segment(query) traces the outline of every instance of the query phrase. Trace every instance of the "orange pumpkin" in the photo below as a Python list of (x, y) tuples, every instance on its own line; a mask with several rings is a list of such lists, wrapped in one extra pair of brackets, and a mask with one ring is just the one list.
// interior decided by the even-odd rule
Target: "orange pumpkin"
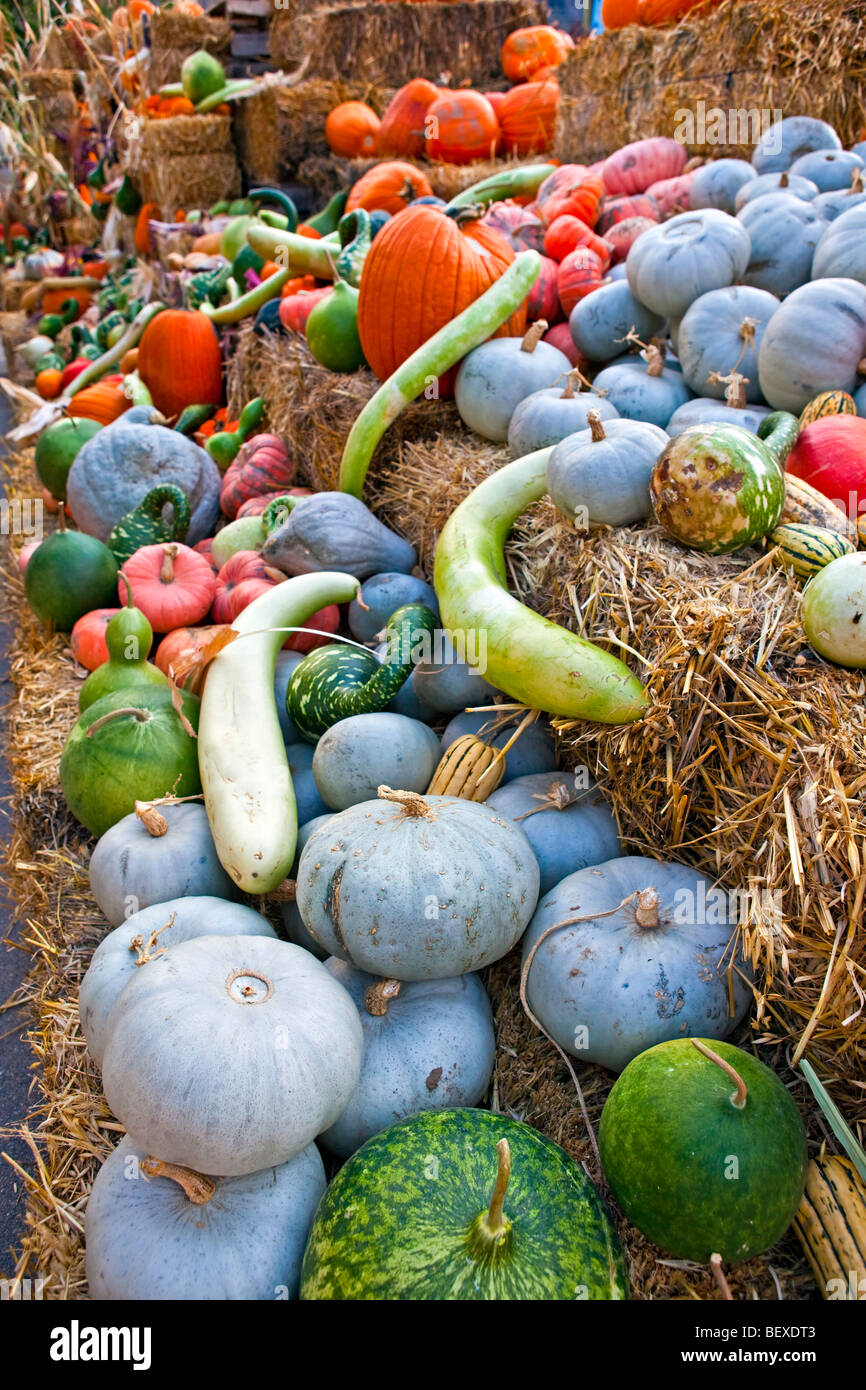
[(138, 347), (127, 350), (121, 359), (119, 366), (123, 375), (127, 375), (133, 372), (137, 369), (138, 359)]
[(111, 423), (127, 410), (132, 402), (124, 395), (122, 383), (124, 379), (119, 375), (112, 375), (84, 388), (72, 397), (67, 413), (78, 418), (87, 418), (92, 419), (103, 425)]
[(225, 628), (219, 624), (200, 626), (183, 626), (168, 632), (161, 640), (154, 656), (154, 664), (182, 688), (200, 693), (207, 677), (207, 669), (202, 669), (198, 663), (204, 659), (212, 642)]
[[(188, 546), (176, 543), (143, 546), (121, 566), (121, 574), (128, 580), (132, 595), (132, 603), (144, 613), (155, 632), (163, 633), (200, 622), (209, 612), (216, 589), (216, 576), (208, 559)], [(119, 582), (120, 597), (125, 599), (126, 585), (122, 577)]]
[(45, 399), (54, 399), (60, 394), (63, 383), (63, 371), (55, 368), (47, 368), (42, 370), (36, 375), (35, 384), (37, 392)]
[(534, 79), (540, 69), (556, 68), (575, 46), (569, 35), (549, 25), (537, 25), (515, 30), (506, 39), (502, 49), (501, 60), (504, 73), (513, 83)]
[(603, 0), (602, 11), (602, 19), (605, 30), (612, 30), (619, 29), (638, 22), (638, 14), (639, 0)]
[(216, 256), (220, 254), (221, 237), (219, 232), (203, 233), (193, 241), (191, 251), (210, 256)]
[[(46, 290), (42, 299), (42, 313), (47, 314), (54, 314), (60, 312), (65, 302), (71, 299), (75, 300), (78, 306), (76, 317), (90, 305), (92, 298), (92, 292), (85, 288), (68, 288), (62, 289)], [(89, 267), (86, 267), (86, 275), (90, 275)]]
[(560, 304), (564, 314), (567, 318), (577, 302), (600, 287), (605, 273), (605, 267), (598, 255), (587, 247), (581, 246), (565, 256), (559, 267), (557, 285)]
[(541, 82), (531, 82), (511, 88), (500, 105), (499, 116), (503, 147), (507, 153), (522, 155), (546, 150), (552, 147), (559, 96), (558, 83), (551, 78)]
[(349, 101), (340, 104), (329, 113), (325, 125), (325, 137), (332, 153), (349, 158), (363, 158), (375, 156), (377, 149), (377, 137), (380, 126), (379, 118), (369, 106), (359, 101)]
[(692, 10), (700, 7), (708, 8), (719, 0), (638, 0), (636, 18), (638, 23), (649, 25), (656, 25), (676, 22), (685, 16)]
[(362, 207), (366, 211), (382, 210), (394, 214), (402, 211), (416, 198), (433, 195), (433, 189), (425, 175), (412, 164), (399, 161), (386, 161), (367, 171), (352, 187), (346, 205), (346, 213)]
[(73, 655), (77, 663), (90, 672), (107, 662), (109, 655), (105, 639), (105, 630), (109, 620), (122, 610), (115, 608), (104, 608), (90, 611), (75, 623), (70, 634), (70, 644)]
[(385, 111), (380, 124), (377, 140), (377, 152), (382, 155), (403, 158), (416, 158), (423, 154), (425, 142), (425, 118), (430, 107), (440, 94), (435, 85), (423, 78), (416, 78), (397, 90)]
[(496, 114), (486, 97), (477, 91), (462, 90), (442, 94), (429, 107), (425, 120), (425, 150), (429, 159), (459, 164), (493, 157), (499, 144), (500, 129)]
[[(428, 204), (410, 209), (386, 223), (373, 242), (365, 262), (358, 304), (358, 327), (365, 358), (380, 380), (385, 380), (411, 354), (494, 283), (513, 260), (513, 252), (500, 233), (478, 220), (478, 209), (458, 209), (449, 214)], [(522, 306), (494, 336), (517, 336), (525, 330), (525, 310)], [(441, 384), (442, 395), (451, 392), (451, 376)]]
[(156, 202), (146, 202), (141, 205), (137, 218), (134, 239), (135, 248), (139, 255), (145, 257), (150, 254), (149, 220), (159, 220), (161, 216), (161, 210)]
[(168, 417), (176, 416), (188, 405), (209, 403), (217, 405), (222, 401), (222, 356), (215, 330), (207, 316), (196, 310), (169, 309), (161, 312), (147, 324), (139, 344), (138, 371), (152, 395), (155, 407)]

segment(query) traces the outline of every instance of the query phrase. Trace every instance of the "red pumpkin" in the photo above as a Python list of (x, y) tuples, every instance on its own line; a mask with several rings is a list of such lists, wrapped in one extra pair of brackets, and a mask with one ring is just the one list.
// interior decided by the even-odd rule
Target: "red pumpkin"
[(568, 163), (558, 165), (545, 179), (538, 188), (535, 200), (542, 209), (548, 199), (567, 187), (578, 185), (589, 171), (584, 164)]
[(498, 118), (501, 107), (506, 95), (505, 91), (486, 91), (482, 93), (490, 104)]
[(425, 118), (430, 107), (440, 94), (434, 83), (420, 77), (407, 83), (395, 93), (383, 115), (377, 138), (377, 150), (380, 155), (406, 159), (417, 158), (423, 154), (425, 141)]
[(643, 233), (657, 225), (654, 221), (644, 217), (631, 217), (617, 223), (608, 230), (605, 235), (605, 243), (613, 247), (612, 262), (616, 263), (625, 260), (632, 245)]
[(545, 234), (544, 243), (545, 254), (557, 262), (561, 261), (572, 251), (581, 246), (586, 246), (597, 254), (606, 268), (611, 262), (611, 247), (605, 240), (598, 236), (580, 218), (567, 214), (558, 217), (550, 224)]
[(600, 236), (606, 237), (609, 230), (620, 222), (635, 217), (642, 217), (657, 223), (660, 219), (661, 211), (655, 199), (645, 194), (605, 199), (595, 228)]
[(105, 630), (108, 623), (121, 610), (117, 608), (105, 608), (91, 611), (78, 620), (74, 625), (70, 634), (70, 644), (73, 655), (77, 663), (92, 672), (108, 660), (109, 655), (105, 639)]
[(278, 312), (281, 324), (291, 331), (303, 334), (305, 332), (307, 320), (315, 305), (322, 299), (333, 293), (333, 286), (327, 286), (322, 288), (309, 290), (301, 290), (281, 300)]
[(563, 183), (550, 194), (541, 205), (541, 216), (547, 227), (562, 216), (576, 217), (590, 227), (595, 226), (603, 194), (603, 184), (600, 175), (585, 173), (581, 177)]
[[(216, 576), (207, 557), (184, 545), (173, 543), (144, 546), (120, 567), (132, 590), (132, 603), (142, 611), (150, 622), (154, 632), (163, 633), (202, 621), (210, 609), (216, 589)], [(121, 598), (126, 599), (126, 587), (122, 579), (118, 582)]]
[(585, 247), (580, 247), (567, 255), (558, 268), (558, 292), (563, 313), (568, 317), (577, 302), (591, 293), (601, 285), (605, 271), (602, 261), (594, 252)]
[(62, 373), (61, 382), (61, 390), (65, 391), (69, 384), (84, 370), (91, 365), (90, 360), (86, 358), (75, 358), (67, 364)]
[(270, 503), (280, 497), (287, 496), (304, 496), (311, 495), (311, 488), (288, 488), (279, 491), (251, 497), (240, 506), (236, 515), (236, 520), (248, 516), (255, 516), (262, 515)]
[(654, 198), (665, 217), (677, 211), (690, 211), (690, 190), (696, 170), (670, 178), (661, 180), (651, 184), (647, 190), (647, 195)]
[(214, 573), (218, 574), (218, 567), (212, 556), (212, 549), (214, 542), (214, 538), (210, 537), (198, 542), (193, 548), (198, 553), (204, 556), (208, 561)]
[(546, 256), (542, 256), (539, 275), (526, 301), (527, 322), (532, 323), (542, 318), (549, 324), (554, 324), (562, 315), (558, 290), (558, 275), (559, 267), (556, 261)]
[(552, 147), (559, 96), (559, 85), (553, 78), (540, 82), (530, 82), (513, 88), (506, 95), (500, 107), (499, 122), (502, 134), (502, 147), (507, 154), (524, 155), (547, 150)]
[(266, 566), (260, 554), (255, 551), (241, 551), (234, 553), (218, 573), (211, 611), (212, 620), (218, 624), (230, 624), (255, 599), (275, 585), (277, 572)]
[(282, 440), (274, 434), (259, 434), (243, 444), (236, 458), (224, 475), (220, 496), (220, 505), (223, 512), (230, 520), (235, 518), (241, 505), (249, 499), (288, 488), (294, 475), (294, 464)]
[(861, 510), (866, 512), (866, 418), (846, 414), (820, 417), (807, 425), (802, 431), (786, 463), (786, 470), (809, 484), (835, 503), (851, 520), (856, 521)]
[(346, 203), (346, 213), (362, 207), (366, 211), (383, 210), (393, 215), (402, 211), (416, 198), (433, 196), (433, 189), (425, 175), (411, 163), (397, 161), (387, 161), (370, 169), (353, 185)]
[(685, 145), (672, 138), (664, 136), (656, 136), (627, 144), (608, 157), (604, 164), (604, 184), (606, 192), (611, 195), (627, 195), (645, 192), (652, 183), (674, 177), (682, 173), (688, 158)]
[[(383, 381), (412, 353), (490, 287), (513, 260), (512, 250), (498, 232), (479, 221), (473, 209), (457, 209), (452, 214), (427, 204), (411, 208), (386, 223), (373, 242), (365, 262), (358, 304), (358, 324), (363, 353), (373, 372)], [(521, 336), (525, 328), (525, 310), (521, 308), (493, 336)], [(452, 377), (440, 383), (440, 393), (450, 392)]]
[(537, 250), (540, 254), (544, 248), (544, 227), (539, 219), (518, 203), (510, 201), (499, 201), (490, 205), (482, 218), (483, 225), (492, 227), (502, 235), (515, 252), (527, 249)]
[(123, 378), (117, 374), (103, 378), (95, 384), (85, 387), (73, 396), (68, 407), (67, 413), (75, 417), (92, 419), (103, 425), (109, 424), (130, 408), (131, 402), (124, 394), (122, 384)]
[(496, 114), (489, 102), (481, 93), (469, 89), (440, 94), (428, 109), (425, 120), (425, 152), (430, 160), (461, 164), (481, 159), (492, 159), (499, 143), (500, 129)]
[(187, 405), (211, 403), (218, 406), (222, 399), (222, 356), (216, 332), (208, 317), (201, 312), (181, 309), (167, 309), (159, 313), (146, 327), (139, 343), (138, 371), (153, 397), (154, 405), (168, 418), (176, 417)]
[(533, 79), (540, 69), (556, 68), (575, 46), (569, 35), (549, 25), (536, 25), (515, 30), (510, 33), (504, 43), (501, 56), (503, 71), (510, 81), (515, 83)]
[(378, 116), (369, 106), (359, 101), (349, 101), (340, 104), (329, 113), (325, 123), (325, 138), (332, 153), (349, 158), (366, 158), (375, 156), (380, 123)]
[(332, 634), (337, 633), (340, 623), (340, 608), (336, 605), (329, 605), (312, 615), (299, 631), (291, 634), (283, 645), (282, 649), (305, 653), (330, 643)]
[(568, 322), (564, 321), (556, 324), (547, 331), (544, 335), (543, 341), (550, 343), (565, 355), (573, 367), (577, 367), (585, 372), (589, 366), (589, 361), (579, 350), (574, 343)]

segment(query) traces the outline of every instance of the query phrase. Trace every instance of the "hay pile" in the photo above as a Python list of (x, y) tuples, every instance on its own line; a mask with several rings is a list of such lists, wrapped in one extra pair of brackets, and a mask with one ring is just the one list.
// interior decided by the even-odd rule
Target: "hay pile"
[[(330, 111), (340, 103), (350, 100), (362, 100), (381, 116), (392, 94), (392, 90), (369, 83), (314, 79), (295, 84), (266, 81), (261, 91), (235, 105), (235, 136), (239, 159), (249, 181), (268, 183), (288, 181), (298, 176), (303, 163), (311, 158), (327, 160), (331, 158), (325, 135), (325, 121)], [(328, 196), (333, 192), (336, 185), (332, 183)]]
[(241, 172), (234, 152), (231, 117), (209, 114), (173, 117), (143, 122), (139, 169), (144, 195), (158, 204), (168, 219), (180, 208), (207, 207), (220, 199), (238, 197), (241, 191)]
[(149, 85), (152, 92), (158, 90), (161, 86), (179, 81), (181, 65), (187, 56), (203, 48), (222, 60), (228, 57), (231, 39), (231, 26), (228, 20), (203, 15), (198, 17), (187, 15), (171, 9), (157, 9), (149, 18), (151, 58), (149, 73)]
[(79, 107), (75, 84), (76, 76), (74, 72), (58, 68), (47, 68), (25, 74), (23, 79), (24, 91), (27, 97), (32, 99), (37, 111), (47, 151), (57, 159), (68, 172), (72, 167), (72, 157), (68, 141), (69, 134), (78, 119)]
[[(862, 138), (866, 123), (866, 27), (862, 3), (839, 4), (837, 0), (807, 0), (792, 6), (783, 0), (726, 0), (706, 13), (695, 12), (671, 28), (649, 29), (635, 26), (594, 37), (579, 45), (558, 70), (561, 92), (554, 154), (562, 160), (603, 158), (624, 143), (655, 134), (684, 138), (692, 154), (750, 156), (762, 112), (767, 123), (779, 116), (806, 114), (820, 117), (833, 124), (846, 146)], [(692, 128), (679, 137), (685, 112), (698, 116), (698, 102), (704, 103), (704, 130), (696, 119)], [(725, 113), (721, 126), (714, 124), (710, 113), (717, 108)]]
[(486, 84), (501, 78), (500, 54), (506, 36), (516, 28), (546, 22), (546, 5), (538, 0), (457, 0), (453, 3), (343, 5), (308, 7), (275, 11), (270, 30), (271, 59), (288, 72), (308, 60), (307, 76), (335, 80), (348, 71), (358, 80), (395, 88), (415, 76), (437, 81), (447, 72), (454, 83)]
[[(520, 160), (497, 159), (476, 161), (466, 164), (457, 164), (424, 160), (410, 160), (428, 179), (436, 195), (448, 200), (477, 182), (518, 164)], [(338, 187), (348, 188), (365, 172), (379, 161), (372, 159), (344, 159), (330, 154), (311, 156), (300, 165), (298, 176), (301, 182), (312, 189), (316, 198), (326, 200)]]

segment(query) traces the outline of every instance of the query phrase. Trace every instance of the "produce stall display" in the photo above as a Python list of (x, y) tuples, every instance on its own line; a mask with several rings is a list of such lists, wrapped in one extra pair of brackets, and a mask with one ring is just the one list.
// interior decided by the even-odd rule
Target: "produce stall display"
[[(611, 72), (639, 47), (661, 64), (669, 42), (715, 44), (731, 4), (604, 3), (604, 34), (574, 39), (534, 0), (329, 4), (274, 8), (271, 74), (231, 76), (225, 25), (186, 0), (160, 9), (138, 0), (87, 29), (70, 21), (38, 39), (61, 62), (73, 38), (101, 76), (84, 92), (63, 164), (0, 88), (10, 180), (4, 185), (2, 275), (11, 533), (3, 585), (15, 632), (9, 762), (15, 788), (5, 872), (34, 962), (24, 987), (36, 1064), (25, 1229), (9, 1278), (40, 1268), (47, 1298), (119, 1300), (817, 1300), (866, 1270), (866, 954), (863, 950), (866, 620), (866, 129), (838, 116), (835, 85), (751, 140), (712, 148), (645, 114), (626, 138), (599, 135), (605, 104), (624, 102)], [(609, 81), (583, 137), (574, 122), (575, 75), (597, 55)], [(0, 57), (7, 83), (26, 58), (30, 32)], [(453, 22), (453, 70), (442, 67), (444, 19)]]

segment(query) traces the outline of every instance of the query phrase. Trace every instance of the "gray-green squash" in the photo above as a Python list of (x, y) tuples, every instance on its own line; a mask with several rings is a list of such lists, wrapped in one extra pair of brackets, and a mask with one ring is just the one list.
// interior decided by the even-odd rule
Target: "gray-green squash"
[(454, 391), (457, 408), (464, 423), (482, 437), (494, 441), (506, 441), (510, 420), (520, 402), (535, 392), (552, 386), (572, 369), (569, 359), (553, 345), (540, 340), (546, 324), (539, 321), (531, 326), (523, 338), (492, 338), (467, 354), (457, 372)]
[(414, 548), (376, 518), (363, 502), (347, 493), (326, 491), (303, 497), (283, 499), (289, 511), (287, 518), (268, 537), (261, 550), (264, 561), (291, 576), (319, 571), (338, 570), (355, 576), (360, 580), (384, 571), (410, 572), (418, 559)]
[(388, 711), (353, 716), (335, 723), (319, 739), (312, 758), (312, 771), (317, 789), (326, 807), (339, 811), (374, 797), (380, 784), (394, 785), (411, 792), (423, 792), (428, 786), (440, 757), (440, 745), (436, 735), (426, 724)]
[(609, 804), (596, 786), (583, 781), (579, 772), (552, 772), (521, 776), (501, 785), (486, 799), (486, 804), (504, 817), (510, 817), (521, 829), (529, 841), (538, 862), (540, 871), (540, 894), (547, 894), (565, 877), (585, 868), (616, 857), (621, 853), (618, 828)]
[(628, 282), (633, 294), (654, 312), (666, 317), (680, 318), (696, 298), (710, 290), (729, 285), (740, 279), (748, 265), (751, 249), (748, 232), (737, 219), (716, 209), (711, 208), (677, 215), (644, 233), (633, 245), (627, 257)]
[(667, 433), (653, 424), (621, 419), (610, 420), (604, 426), (595, 414), (590, 415), (590, 428), (561, 441), (553, 450), (547, 466), (547, 489), (557, 508), (577, 525), (626, 525), (645, 519), (651, 512), (649, 481), (656, 460), (669, 441)]
[(681, 320), (678, 332), (678, 350), (685, 380), (699, 398), (724, 398), (726, 382), (722, 380), (735, 370), (742, 376), (746, 402), (760, 402), (762, 398), (758, 378), (758, 354), (766, 327), (779, 305), (779, 299), (765, 290), (742, 285), (735, 285), (711, 291), (695, 300)]

